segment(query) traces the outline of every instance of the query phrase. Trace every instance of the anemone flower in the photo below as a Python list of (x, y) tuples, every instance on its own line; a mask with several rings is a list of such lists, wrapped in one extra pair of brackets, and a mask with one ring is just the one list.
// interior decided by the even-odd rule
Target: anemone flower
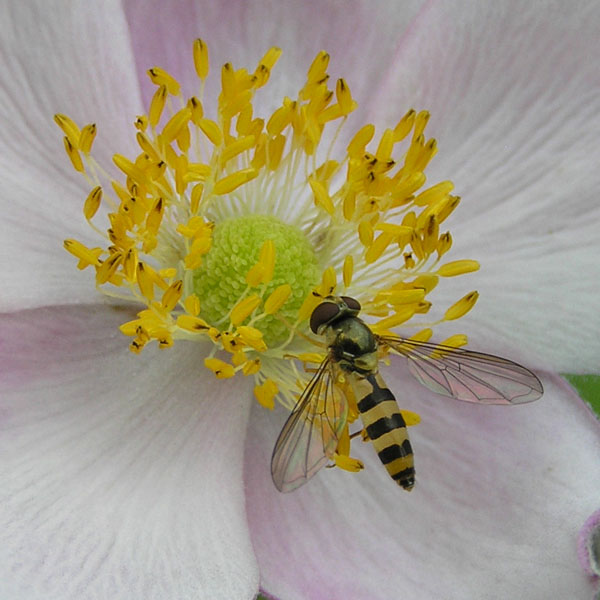
[[(594, 3), (119, 2), (75, 5), (71, 3), (4, 3), (2, 13), (2, 293), (0, 338), (2, 436), (0, 597), (33, 598), (253, 598), (259, 590), (278, 599), (590, 597), (592, 583), (577, 563), (577, 532), (599, 506), (598, 422), (566, 383), (552, 372), (588, 372), (598, 368), (598, 169), (594, 155), (600, 124), (597, 57), (600, 13)], [(316, 54), (316, 75), (328, 50), (336, 105), (303, 142), (309, 154), (329, 116), (346, 122), (338, 137), (329, 133), (333, 160), (360, 127), (374, 122), (380, 137), (388, 126), (399, 139), (406, 125), (424, 131), (426, 114), (405, 112), (411, 107), (430, 110), (427, 137), (434, 131), (440, 150), (427, 170), (428, 182), (451, 180), (464, 199), (448, 221), (453, 229), (454, 247), (447, 254), (464, 276), (444, 279), (434, 291), (424, 284), (435, 307), (447, 307), (475, 286), (482, 297), (473, 311), (461, 321), (472, 346), (539, 368), (546, 394), (538, 402), (518, 407), (473, 406), (436, 396), (415, 382), (400, 359), (381, 369), (403, 408), (420, 413), (421, 424), (411, 430), (419, 477), (410, 495), (395, 487), (368, 444), (353, 443), (351, 455), (367, 467), (358, 474), (329, 468), (290, 495), (273, 488), (268, 466), (273, 445), (287, 413), (282, 406), (269, 411), (277, 389), (283, 403), (291, 404), (295, 376), (290, 359), (269, 361), (265, 348), (290, 316), (269, 320), (293, 291), (290, 282), (269, 289), (263, 321), (276, 329), (243, 327), (249, 306), (212, 304), (215, 314), (204, 322), (208, 304), (232, 273), (226, 269), (198, 308), (198, 295), (180, 296), (194, 278), (179, 284), (171, 269), (136, 271), (119, 244), (124, 244), (120, 227), (136, 220), (143, 224), (143, 251), (161, 252), (162, 266), (179, 251), (187, 266), (209, 269), (206, 241), (213, 233), (203, 220), (180, 222), (175, 234), (188, 241), (170, 244), (157, 234), (166, 207), (155, 199), (140, 212), (131, 184), (163, 177), (161, 161), (129, 162), (124, 157), (157, 151), (149, 133), (160, 120), (161, 94), (171, 100), (171, 114), (193, 123), (218, 147), (223, 129), (214, 128), (219, 66), (228, 62), (249, 72), (222, 70), (223, 102), (242, 79), (251, 87), (268, 83), (239, 127), (247, 133), (255, 118), (272, 116), (303, 84)], [(249, 206), (259, 206), (256, 195), (265, 159), (219, 179), (209, 178), (230, 159), (223, 156), (208, 170), (168, 156), (173, 185), (186, 198), (187, 185), (209, 184), (214, 194), (226, 197), (232, 187), (252, 189)], [(133, 221), (114, 220), (111, 239), (116, 250), (99, 246), (90, 225), (111, 210), (92, 183), (114, 165), (129, 177), (128, 191), (103, 186)], [(352, 246), (344, 237), (337, 246), (329, 243), (340, 286), (343, 271), (348, 290), (364, 294), (354, 281), (372, 285), (379, 268), (373, 249), (368, 266), (338, 260)], [(329, 239), (317, 216), (333, 211), (327, 174), (332, 164), (312, 173), (309, 240)], [(180, 81), (188, 99), (197, 74), (204, 81), (206, 42), (217, 83), (206, 78), (204, 115), (195, 103), (176, 104)], [(261, 256), (256, 270), (243, 271), (266, 291), (274, 248), (263, 243), (253, 250)], [(310, 287), (327, 284), (326, 264), (301, 263)], [(189, 142), (179, 121), (160, 129), (184, 155)], [(238, 338), (218, 330), (219, 310), (237, 316)], [(159, 321), (123, 298), (122, 288), (161, 313)], [(245, 234), (234, 228), (232, 246), (221, 248), (221, 261), (245, 252), (235, 246)], [(51, 115), (66, 112), (75, 120), (59, 117), (69, 158), (60, 150), (60, 136)], [(260, 364), (240, 355), (233, 341), (262, 354)], [(429, 237), (414, 242), (417, 263), (428, 253)], [(436, 325), (436, 336), (455, 333), (453, 320)], [(430, 306), (420, 298), (411, 312), (421, 318)], [(71, 167), (83, 160), (88, 183)], [(186, 314), (172, 317), (172, 307), (181, 300)], [(473, 274), (465, 253), (482, 264)], [(415, 257), (404, 256), (404, 269), (413, 270)], [(367, 253), (375, 242), (361, 229)], [(203, 186), (188, 201), (202, 203)], [(285, 229), (276, 256), (292, 234)], [(370, 151), (385, 154), (387, 141)], [(215, 354), (215, 339), (227, 353)]]

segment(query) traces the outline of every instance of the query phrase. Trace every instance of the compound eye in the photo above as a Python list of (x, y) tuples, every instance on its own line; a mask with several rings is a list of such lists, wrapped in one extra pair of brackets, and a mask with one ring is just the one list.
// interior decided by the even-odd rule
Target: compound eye
[(361, 308), (361, 306), (359, 302), (353, 298), (345, 296), (341, 296), (340, 298), (344, 301), (349, 309), (355, 311), (360, 312)]
[(310, 327), (313, 333), (318, 334), (319, 327), (327, 323), (337, 316), (340, 311), (338, 304), (331, 302), (323, 302), (316, 307), (313, 312), (310, 319)]

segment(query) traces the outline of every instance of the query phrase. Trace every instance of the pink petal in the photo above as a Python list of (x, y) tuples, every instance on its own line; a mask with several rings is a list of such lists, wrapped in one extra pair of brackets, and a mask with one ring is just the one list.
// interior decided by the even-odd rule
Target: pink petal
[[(422, 4), (420, 0), (404, 1), (400, 11), (396, 3), (379, 3), (375, 10), (371, 2), (359, 1), (348, 3), (320, 0), (275, 2), (236, 0), (220, 3), (190, 0), (174, 4), (157, 1), (136, 0), (125, 3), (125, 11), (129, 22), (140, 79), (147, 100), (154, 91), (145, 73), (150, 66), (159, 65), (183, 80), (189, 81), (194, 75), (191, 51), (193, 40), (199, 36), (208, 43), (213, 77), (209, 77), (208, 90), (213, 93), (220, 84), (219, 72), (222, 64), (229, 61), (237, 68), (244, 67), (252, 70), (268, 48), (274, 45), (283, 48), (283, 54), (272, 76), (267, 89), (260, 92), (258, 102), (272, 110), (280, 104), (284, 94), (295, 95), (304, 82), (307, 70), (318, 51), (325, 50), (331, 54), (332, 78), (344, 77), (360, 103), (366, 103), (370, 95), (369, 90), (387, 64), (396, 41), (402, 34)], [(196, 90), (196, 82), (190, 89)]]
[(0, 358), (3, 395), (1, 409), (2, 479), (0, 525), (0, 582), (15, 593), (10, 597), (150, 599), (177, 598), (253, 598), (258, 588), (258, 572), (246, 524), (241, 472), (243, 447), (250, 395), (244, 379), (217, 384), (202, 366), (204, 347), (182, 343), (164, 353), (150, 347), (137, 357), (128, 352), (126, 339), (117, 332), (118, 324), (129, 318), (129, 311), (99, 305), (90, 307), (66, 307), (24, 312), (1, 316), (2, 344)]
[(517, 407), (474, 406), (434, 395), (411, 380), (404, 367), (395, 362), (395, 371), (384, 369), (383, 373), (396, 391), (402, 407), (419, 412), (423, 423), (410, 429), (417, 471), (417, 485), (410, 494), (403, 492), (390, 479), (369, 444), (355, 444), (353, 454), (365, 461), (366, 469), (357, 475), (326, 468), (304, 487), (290, 494), (278, 494), (271, 483), (268, 464), (271, 450), (284, 417), (281, 410), (279, 426), (259, 409), (252, 416), (247, 445), (246, 472), (248, 512), (253, 542), (261, 568), (262, 588), (285, 600), (391, 598), (402, 596), (408, 598), (520, 598), (525, 588), (529, 598), (589, 598), (592, 587), (577, 563), (576, 540), (581, 523), (597, 506), (600, 489), (597, 461), (600, 448), (599, 424), (559, 378), (544, 378), (547, 393), (539, 402)]
[(93, 122), (98, 124), (98, 133), (94, 148), (95, 157), (110, 166), (112, 153), (130, 151), (133, 147), (131, 124), (141, 107), (126, 24), (118, 3), (113, 1), (95, 5), (38, 2), (12, 3), (5, 5), (0, 23), (0, 102), (3, 126), (0, 132), (0, 177), (3, 182), (0, 267), (5, 284), (0, 303), (0, 310), (14, 310), (47, 304), (92, 301), (97, 297), (94, 289), (72, 270), (76, 260), (62, 249), (62, 239), (75, 236), (84, 241), (94, 241), (93, 235), (82, 215), (82, 203), (91, 188), (72, 168), (63, 148), (63, 134), (52, 119), (54, 113), (66, 113), (82, 125)]
[(463, 200), (456, 216), (448, 221), (456, 244), (448, 260), (465, 257), (481, 260), (483, 270), (467, 279), (462, 277), (439, 288), (440, 303), (450, 303), (476, 287), (483, 296), (469, 320), (478, 332), (488, 331), (565, 372), (595, 372), (600, 351), (600, 319), (596, 299), (600, 291), (600, 247), (597, 226), (600, 216), (596, 149), (600, 126), (600, 75), (595, 57), (600, 53), (600, 11), (596, 2), (579, 2), (576, 7), (547, 2), (525, 3), (512, 1), (493, 4), (453, 2), (430, 3), (398, 47), (387, 76), (376, 94), (372, 114), (379, 123), (391, 124), (398, 116), (398, 107), (414, 106), (432, 111), (429, 133), (439, 140), (439, 152), (428, 171), (430, 182), (451, 178)]

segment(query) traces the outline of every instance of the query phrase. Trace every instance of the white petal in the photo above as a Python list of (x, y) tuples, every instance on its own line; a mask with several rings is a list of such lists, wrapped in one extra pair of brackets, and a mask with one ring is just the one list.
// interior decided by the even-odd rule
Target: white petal
[[(428, 171), (430, 182), (451, 178), (463, 202), (448, 224), (455, 239), (453, 258), (466, 257), (480, 259), (486, 271), (461, 281), (463, 293), (476, 286), (486, 293), (474, 314), (475, 324), (492, 329), (564, 371), (596, 370), (600, 346), (600, 320), (596, 299), (600, 291), (599, 240), (597, 228), (600, 212), (597, 194), (599, 179), (595, 149), (600, 131), (600, 100), (596, 57), (600, 51), (600, 11), (596, 2), (580, 2), (573, 6), (546, 2), (465, 3), (457, 2), (431, 3), (399, 45), (387, 76), (377, 94), (373, 113), (379, 123), (395, 123), (398, 106), (430, 109), (432, 116), (428, 132), (439, 140), (439, 152)], [(451, 300), (452, 286), (443, 299)]]
[(241, 469), (250, 395), (245, 381), (217, 382), (201, 365), (204, 354), (201, 345), (181, 343), (164, 352), (149, 348), (137, 357), (128, 352), (126, 339), (117, 332), (117, 325), (129, 317), (124, 311), (101, 307), (45, 309), (2, 316), (2, 433), (0, 437), (2, 461), (0, 581), (19, 598), (41, 597), (65, 600), (85, 598), (144, 599), (253, 598), (258, 588), (258, 571), (247, 530)]
[(3, 125), (0, 131), (0, 179), (3, 185), (0, 206), (3, 216), (0, 222), (1, 253), (0, 268), (5, 285), (0, 303), (1, 310), (11, 310), (55, 303), (71, 303), (95, 298), (94, 288), (73, 272), (74, 259), (61, 248), (63, 239), (76, 236), (83, 241), (94, 240), (82, 214), (83, 202), (91, 187), (80, 174), (75, 173), (63, 148), (63, 134), (53, 121), (54, 113), (67, 113), (80, 125), (95, 122), (99, 128), (93, 154), (105, 165), (110, 165), (112, 152), (126, 152), (133, 148), (132, 122), (142, 109), (126, 23), (118, 2), (110, 1), (102, 4), (54, 3), (42, 2), (4, 3), (0, 15), (0, 109)]
[(600, 438), (599, 423), (561, 380), (545, 378), (546, 396), (536, 403), (514, 407), (476, 406), (433, 395), (409, 378), (390, 377), (390, 369), (384, 371), (391, 388), (396, 390), (402, 407), (421, 413), (422, 423), (410, 429), (417, 474), (417, 485), (409, 495), (397, 487), (380, 464), (370, 444), (355, 444), (353, 454), (363, 460), (367, 468), (357, 475), (326, 468), (302, 488), (290, 494), (278, 494), (269, 480), (269, 455), (278, 431), (273, 419), (259, 410), (252, 416), (247, 444), (246, 475), (249, 522), (265, 590), (287, 600), (389, 598), (424, 598), (521, 598), (526, 588), (528, 598), (585, 598), (591, 595), (591, 584), (577, 563), (575, 540), (583, 522), (598, 506), (600, 479), (597, 467)]

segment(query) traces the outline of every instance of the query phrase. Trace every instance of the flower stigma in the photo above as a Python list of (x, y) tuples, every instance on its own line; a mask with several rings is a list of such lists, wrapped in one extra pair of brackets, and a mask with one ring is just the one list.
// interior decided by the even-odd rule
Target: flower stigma
[[(102, 167), (91, 154), (96, 129), (94, 123), (79, 127), (71, 118), (58, 113), (54, 119), (64, 134), (64, 147), (74, 169), (84, 176), (90, 191), (83, 204), (83, 214), (101, 242), (92, 248), (75, 239), (66, 239), (63, 246), (78, 259), (78, 269), (94, 268), (96, 288), (105, 295), (140, 306), (135, 319), (122, 324), (119, 330), (131, 339), (129, 349), (138, 354), (151, 342), (166, 350), (176, 342), (202, 341), (212, 344), (203, 364), (220, 380), (239, 375), (253, 378), (256, 401), (271, 409), (276, 399), (291, 409), (327, 350), (319, 337), (312, 334), (307, 323), (314, 308), (329, 294), (355, 297), (362, 306), (361, 315), (378, 335), (398, 326), (417, 328), (411, 339), (429, 341), (435, 325), (463, 317), (477, 301), (478, 292), (470, 292), (432, 320), (422, 321), (433, 307), (427, 297), (441, 279), (478, 270), (476, 260), (441, 261), (452, 245), (452, 236), (439, 228), (461, 202), (449, 180), (425, 187), (425, 169), (437, 151), (437, 140), (425, 136), (429, 112), (409, 110), (395, 125), (377, 136), (371, 123), (348, 135), (342, 128), (357, 104), (343, 78), (330, 87), (327, 52), (318, 53), (296, 98), (285, 97), (272, 115), (255, 115), (254, 96), (266, 86), (282, 50), (270, 48), (252, 71), (225, 64), (220, 70), (221, 88), (216, 102), (206, 102), (203, 91), (209, 72), (208, 47), (199, 38), (193, 45), (193, 62), (198, 80), (196, 95), (186, 97), (177, 79), (157, 66), (147, 72), (156, 89), (147, 112), (134, 120), (139, 151), (134, 157), (114, 154), (112, 170)], [(350, 457), (350, 436), (347, 425), (335, 455), (335, 465), (350, 471), (360, 470), (360, 462)], [(348, 385), (342, 379), (335, 383), (345, 391), (349, 401), (349, 424), (359, 416)], [(468, 343), (465, 335), (454, 335), (442, 343), (456, 348)], [(403, 413), (408, 424), (417, 424), (419, 415)]]

